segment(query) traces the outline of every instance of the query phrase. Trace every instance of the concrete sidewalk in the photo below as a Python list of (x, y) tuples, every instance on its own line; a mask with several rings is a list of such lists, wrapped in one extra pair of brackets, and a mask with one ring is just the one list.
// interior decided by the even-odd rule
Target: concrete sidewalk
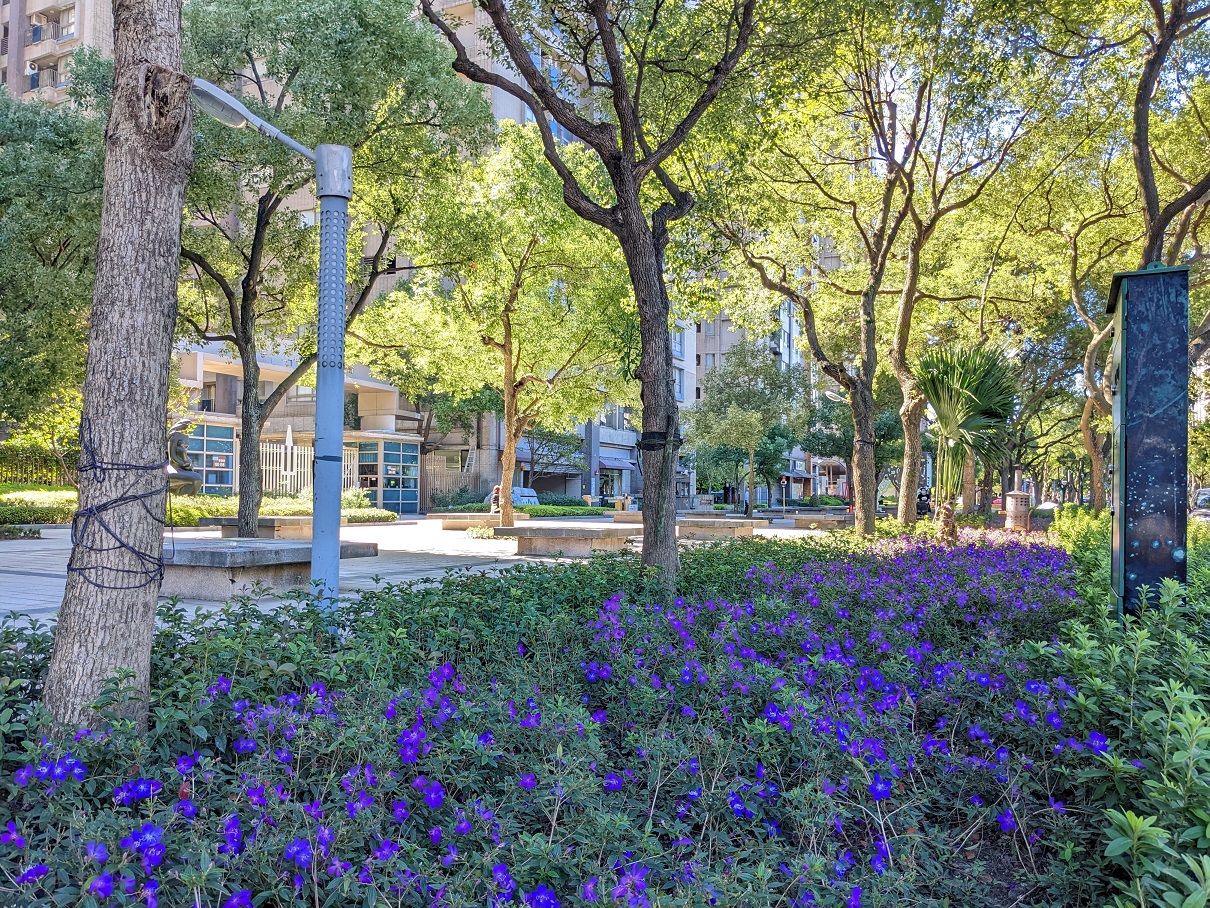
[[(378, 543), (378, 557), (342, 560), (340, 590), (348, 594), (385, 584), (439, 578), (449, 571), (460, 570), (493, 572), (527, 561), (550, 561), (554, 559), (517, 555), (515, 540), (474, 539), (462, 531), (442, 531), (436, 521), (420, 520), (414, 523), (343, 526), (341, 539)], [(70, 535), (68, 527), (45, 527), (42, 540), (0, 540), (0, 615), (12, 611), (43, 621), (52, 620), (60, 607), (66, 580), (66, 567), (70, 554)], [(614, 526), (611, 517), (530, 521), (527, 525), (576, 526)], [(173, 539), (218, 538), (218, 530), (178, 529), (165, 533), (165, 548), (171, 547)], [(756, 531), (762, 535), (783, 537), (802, 536), (806, 532), (778, 527)], [(187, 608), (217, 608), (221, 602), (204, 600), (185, 600)], [(278, 601), (276, 597), (262, 600), (266, 604)]]

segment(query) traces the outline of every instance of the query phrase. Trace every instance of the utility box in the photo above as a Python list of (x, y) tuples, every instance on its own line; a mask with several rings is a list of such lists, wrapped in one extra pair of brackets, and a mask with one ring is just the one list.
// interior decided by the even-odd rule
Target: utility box
[(1156, 263), (1141, 271), (1121, 273), (1113, 277), (1107, 311), (1114, 316), (1113, 343), (1109, 362), (1113, 421), (1110, 467), (1112, 545), (1111, 556), (1111, 587), (1117, 614), (1134, 613), (1139, 607), (1138, 589), (1145, 585), (1154, 590), (1165, 577), (1185, 583), (1187, 566), (1186, 530), (1188, 513), (1187, 460), (1189, 397), (1188, 319), (1188, 267), (1163, 267)]

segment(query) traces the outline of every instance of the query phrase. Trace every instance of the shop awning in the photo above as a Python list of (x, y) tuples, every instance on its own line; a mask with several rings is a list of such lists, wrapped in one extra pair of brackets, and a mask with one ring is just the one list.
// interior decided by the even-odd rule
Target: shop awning
[(616, 470), (623, 471), (632, 471), (636, 470), (636, 466), (633, 462), (602, 457), (599, 461), (600, 469)]

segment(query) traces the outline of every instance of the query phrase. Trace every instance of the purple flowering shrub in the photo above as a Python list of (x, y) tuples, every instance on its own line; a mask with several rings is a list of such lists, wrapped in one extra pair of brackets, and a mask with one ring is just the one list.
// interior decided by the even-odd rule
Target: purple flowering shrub
[[(884, 540), (871, 545), (840, 535), (819, 541), (723, 543), (685, 551), (682, 597), (667, 602), (631, 558), (602, 558), (581, 565), (530, 566), (495, 577), (455, 575), (438, 584), (386, 587), (344, 607), (334, 623), (303, 597), (266, 616), (247, 603), (191, 620), (168, 608), (157, 640), (152, 730), (142, 737), (112, 716), (70, 737), (7, 737), (0, 790), (0, 904), (117, 906), (388, 905), (888, 905), (907, 899), (932, 905), (1106, 904), (1115, 888), (1144, 879), (1196, 814), (1168, 807), (1167, 838), (1131, 827), (1130, 810), (1199, 797), (1196, 697), (1155, 718), (1130, 711), (1171, 677), (1188, 684), (1205, 683), (1204, 641), (1172, 613), (1153, 632), (1146, 672), (1104, 643), (1113, 632), (1096, 613), (1059, 626), (1079, 610), (1071, 560), (1059, 550), (998, 535), (990, 546), (969, 535), (953, 550), (919, 540)], [(1117, 810), (1133, 836), (1128, 850), (1104, 854), (1121, 835), (1105, 833), (1105, 809)], [(1192, 741), (1192, 758), (1162, 756), (1177, 741)], [(1149, 802), (1144, 782), (1165, 780)]]

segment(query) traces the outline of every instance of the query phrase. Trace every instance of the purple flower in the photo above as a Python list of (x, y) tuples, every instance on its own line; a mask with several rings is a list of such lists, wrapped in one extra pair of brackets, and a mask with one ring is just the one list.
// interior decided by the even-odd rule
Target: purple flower
[(440, 827), (433, 827), (429, 833), (429, 839), (434, 846), (438, 845), (441, 841), (443, 833)]
[(197, 808), (192, 800), (186, 798), (179, 801), (174, 808), (175, 812), (188, 819), (194, 818), (197, 813)]
[(313, 858), (313, 849), (308, 839), (296, 838), (284, 849), (283, 858), (287, 861), (291, 861), (304, 870), (309, 866)]
[(19, 886), (24, 886), (37, 880), (49, 873), (49, 868), (44, 864), (38, 864), (25, 871), (17, 877), (14, 882)]
[(518, 783), (519, 787), (527, 791), (532, 791), (536, 786), (536, 779), (535, 774), (531, 773), (521, 774)]
[(104, 864), (108, 859), (108, 851), (105, 844), (90, 841), (86, 843), (86, 853), (88, 858), (100, 864)]
[(223, 908), (251, 908), (252, 904), (252, 895), (251, 890), (245, 889), (241, 889), (233, 894), (227, 901), (223, 903)]
[(893, 784), (892, 780), (888, 779), (883, 779), (880, 774), (876, 773), (873, 780), (868, 787), (870, 793), (875, 801), (880, 801), (889, 798), (892, 792)]
[(244, 754), (254, 752), (257, 748), (257, 744), (255, 740), (250, 738), (239, 738), (233, 743), (233, 748), (236, 753)]
[(1013, 815), (1011, 809), (1007, 809), (1002, 813), (995, 816), (1002, 831), (1011, 831), (1017, 829), (1017, 824)]
[(1061, 801), (1057, 801), (1052, 795), (1049, 799), (1049, 805), (1058, 813), (1062, 814), (1066, 813), (1065, 805)]
[(579, 895), (582, 901), (593, 902), (599, 901), (596, 888), (599, 878), (594, 876), (588, 880), (581, 884)]
[(854, 887), (851, 891), (849, 896), (845, 904), (845, 908), (861, 908), (861, 903), (862, 889), (859, 887)]
[(1088, 734), (1087, 743), (1090, 749), (1099, 754), (1108, 752), (1108, 740), (1105, 735), (1097, 731), (1093, 731)]
[(14, 776), (14, 782), (19, 787), (23, 787), (27, 785), (32, 781), (34, 774), (34, 769), (28, 765), (17, 770)]
[(98, 876), (92, 880), (88, 887), (88, 893), (103, 899), (109, 898), (113, 893), (114, 888), (113, 879), (111, 874), (106, 873)]
[(388, 839), (382, 841), (374, 851), (373, 856), (376, 860), (385, 861), (390, 860), (392, 856), (400, 850), (400, 846)]
[(617, 791), (622, 789), (624, 783), (622, 777), (615, 773), (608, 773), (603, 780), (603, 788), (608, 791)]
[(12, 844), (15, 848), (20, 849), (24, 848), (26, 844), (26, 840), (18, 833), (15, 821), (11, 820), (7, 822), (6, 831), (0, 834), (0, 843), (5, 844)]
[(535, 889), (524, 896), (524, 903), (535, 908), (560, 908), (560, 903), (554, 890), (549, 888), (545, 884), (541, 884)]

